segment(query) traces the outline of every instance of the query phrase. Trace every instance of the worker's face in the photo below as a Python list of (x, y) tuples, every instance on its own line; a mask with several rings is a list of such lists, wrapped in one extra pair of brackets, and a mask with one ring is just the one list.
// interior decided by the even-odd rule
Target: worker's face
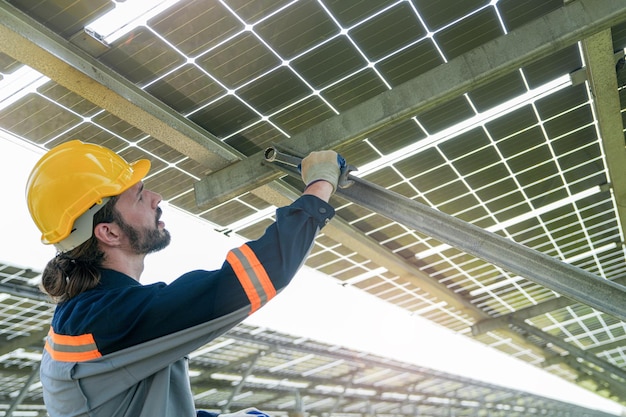
[(170, 242), (171, 237), (168, 231), (164, 228), (164, 224), (160, 219), (162, 212), (160, 207), (158, 206), (162, 199), (160, 195), (144, 188), (143, 182), (140, 182), (120, 195), (116, 203), (115, 207), (121, 218), (115, 220), (119, 226), (127, 237), (130, 249), (138, 254), (146, 254), (160, 250), (166, 247)]

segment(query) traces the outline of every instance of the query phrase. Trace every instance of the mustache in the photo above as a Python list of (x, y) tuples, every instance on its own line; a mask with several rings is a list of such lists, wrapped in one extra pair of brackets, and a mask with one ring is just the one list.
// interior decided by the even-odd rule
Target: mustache
[(162, 215), (162, 209), (159, 207), (158, 206), (156, 210), (156, 214), (155, 218), (157, 224)]

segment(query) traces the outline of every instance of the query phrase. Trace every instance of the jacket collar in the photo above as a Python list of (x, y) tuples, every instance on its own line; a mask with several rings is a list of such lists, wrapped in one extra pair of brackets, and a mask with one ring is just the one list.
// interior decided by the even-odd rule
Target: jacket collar
[(117, 271), (109, 269), (101, 268), (100, 270), (101, 274), (101, 278), (98, 287), (100, 289), (109, 289), (125, 287), (136, 286), (141, 286), (141, 284), (134, 279), (127, 275)]

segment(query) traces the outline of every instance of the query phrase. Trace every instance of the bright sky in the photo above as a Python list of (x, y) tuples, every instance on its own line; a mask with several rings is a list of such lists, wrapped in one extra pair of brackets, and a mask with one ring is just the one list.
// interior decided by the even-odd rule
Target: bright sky
[[(521, 390), (618, 415), (626, 411), (623, 407), (537, 368), (436, 325), (356, 289), (339, 285), (338, 281), (305, 267), (288, 288), (265, 307), (248, 319), (249, 323), (293, 335), (347, 347), (494, 384)], [(0, 260), (19, 265), (41, 270), (54, 254), (54, 249), (39, 243), (39, 233), (29, 217), (25, 202), (24, 189), (29, 172), (41, 154), (33, 148), (0, 137), (2, 192), (4, 198), (0, 227), (5, 237), (0, 242)], [(244, 242), (237, 237), (227, 237), (214, 231), (209, 225), (183, 215), (180, 211), (163, 204), (163, 219), (172, 234), (172, 244), (164, 251), (147, 258), (143, 282), (168, 281), (191, 269), (214, 269), (220, 266), (228, 250)]]

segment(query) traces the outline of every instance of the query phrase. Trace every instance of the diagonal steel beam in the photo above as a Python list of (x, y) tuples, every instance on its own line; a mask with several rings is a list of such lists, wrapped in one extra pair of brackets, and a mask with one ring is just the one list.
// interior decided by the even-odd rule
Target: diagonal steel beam
[(230, 406), (236, 396), (240, 393), (248, 378), (252, 373), (257, 362), (260, 357), (264, 355), (264, 351), (259, 351), (252, 359), (246, 369), (240, 380), (233, 389), (221, 410), (223, 413), (227, 413), (231, 411)]
[(494, 330), (500, 330), (508, 326), (512, 319), (525, 320), (537, 316), (548, 313), (552, 311), (557, 310), (575, 303), (575, 301), (565, 297), (559, 297), (507, 314), (498, 317), (481, 320), (471, 326), (472, 334), (474, 336), (478, 336)]
[(573, 356), (582, 359), (603, 369), (606, 373), (610, 373), (624, 381), (626, 381), (626, 371), (594, 355), (590, 354), (583, 350), (559, 338), (541, 330), (520, 320), (513, 320), (511, 324), (530, 334), (540, 338), (547, 342), (559, 347), (569, 352)]
[[(623, 384), (616, 380), (599, 368), (588, 364), (584, 362), (579, 362), (574, 355), (567, 355), (562, 358), (564, 364), (578, 373), (577, 381), (581, 386), (580, 382), (587, 380), (594, 384), (596, 388), (591, 390), (599, 395), (609, 398), (616, 396), (621, 399), (626, 398), (626, 390)], [(600, 391), (604, 390), (609, 391), (609, 395), (603, 395)]]
[(146, 133), (214, 171), (242, 158), (241, 155), (212, 135), (173, 110), (71, 43), (5, 1), (0, 1), (0, 51), (43, 74), (73, 92), (122, 119)]
[(353, 178), (355, 184), (348, 188), (338, 190), (339, 194), (357, 204), (470, 254), (559, 293), (566, 297), (570, 298), (620, 319), (626, 322), (626, 287), (615, 282), (604, 279), (575, 266), (563, 262), (496, 234), (488, 232), (476, 226), (385, 189), (357, 178)]
[[(539, 303), (535, 305), (493, 318), (489, 318), (481, 320), (475, 323), (471, 328), (473, 336), (477, 336), (490, 331), (505, 329), (510, 324), (512, 319), (524, 320), (541, 315), (575, 304), (577, 302), (565, 297), (561, 297)], [(592, 349), (598, 352), (612, 349), (610, 344), (605, 344)], [(626, 287), (626, 277), (622, 277), (612, 281)], [(619, 344), (625, 342), (616, 342)]]
[(22, 388), (19, 392), (16, 398), (14, 399), (9, 408), (5, 413), (5, 417), (13, 417), (14, 413), (21, 404), (24, 399), (28, 393), (31, 386), (35, 380), (39, 376), (39, 372), (40, 364), (36, 363), (33, 368), (27, 380), (24, 384)]
[[(365, 137), (372, 132), (394, 122), (435, 106), (514, 70), (562, 49), (603, 30), (626, 20), (626, 2), (610, 0), (579, 0), (568, 4), (522, 27), (491, 41), (405, 83), (379, 95), (339, 115), (318, 124), (290, 138), (277, 143), (281, 147), (302, 155), (314, 150), (332, 148)], [(209, 206), (229, 200), (277, 178), (276, 172), (263, 164), (263, 151), (221, 170), (211, 174), (195, 184), (196, 202), (199, 206)]]
[(45, 302), (49, 302), (52, 306), (51, 298), (36, 287), (20, 284), (4, 283), (0, 283), (0, 292), (5, 293), (19, 297), (24, 297), (29, 299), (41, 301)]
[[(465, 315), (478, 322), (490, 320), (489, 315), (468, 300), (450, 290), (415, 266), (381, 245), (379, 243), (350, 226), (346, 221), (336, 216), (323, 230), (324, 235), (367, 258), (376, 264), (384, 267), (390, 272), (397, 275), (401, 279), (423, 290), (437, 299), (444, 302), (458, 313)], [(277, 207), (284, 206), (295, 200), (300, 193), (280, 182), (274, 182), (253, 190), (252, 194)], [(539, 356), (547, 356), (547, 352), (542, 348), (531, 342), (506, 326), (494, 329), (517, 345), (529, 350)]]
[[(536, 283), (574, 300), (620, 319), (626, 322), (626, 287), (616, 282), (601, 278), (585, 270), (564, 262), (497, 234), (485, 230), (477, 226), (357, 177), (349, 176), (352, 185), (347, 188), (338, 188), (336, 194), (360, 206), (462, 251)], [(293, 165), (297, 165), (298, 158), (280, 153), (273, 149), (277, 169), (296, 177), (301, 176)]]
[[(452, 292), (448, 288), (431, 277), (412, 264), (393, 253), (370, 237), (356, 230), (343, 219), (336, 217), (324, 227), (323, 234), (370, 260), (377, 265), (382, 266), (405, 281), (424, 291), (441, 301), (453, 307), (459, 314), (466, 315), (474, 320), (480, 320), (489, 319), (488, 315), (468, 300)], [(251, 192), (265, 201), (278, 207), (287, 205), (299, 197), (299, 193), (282, 183), (272, 183)]]

